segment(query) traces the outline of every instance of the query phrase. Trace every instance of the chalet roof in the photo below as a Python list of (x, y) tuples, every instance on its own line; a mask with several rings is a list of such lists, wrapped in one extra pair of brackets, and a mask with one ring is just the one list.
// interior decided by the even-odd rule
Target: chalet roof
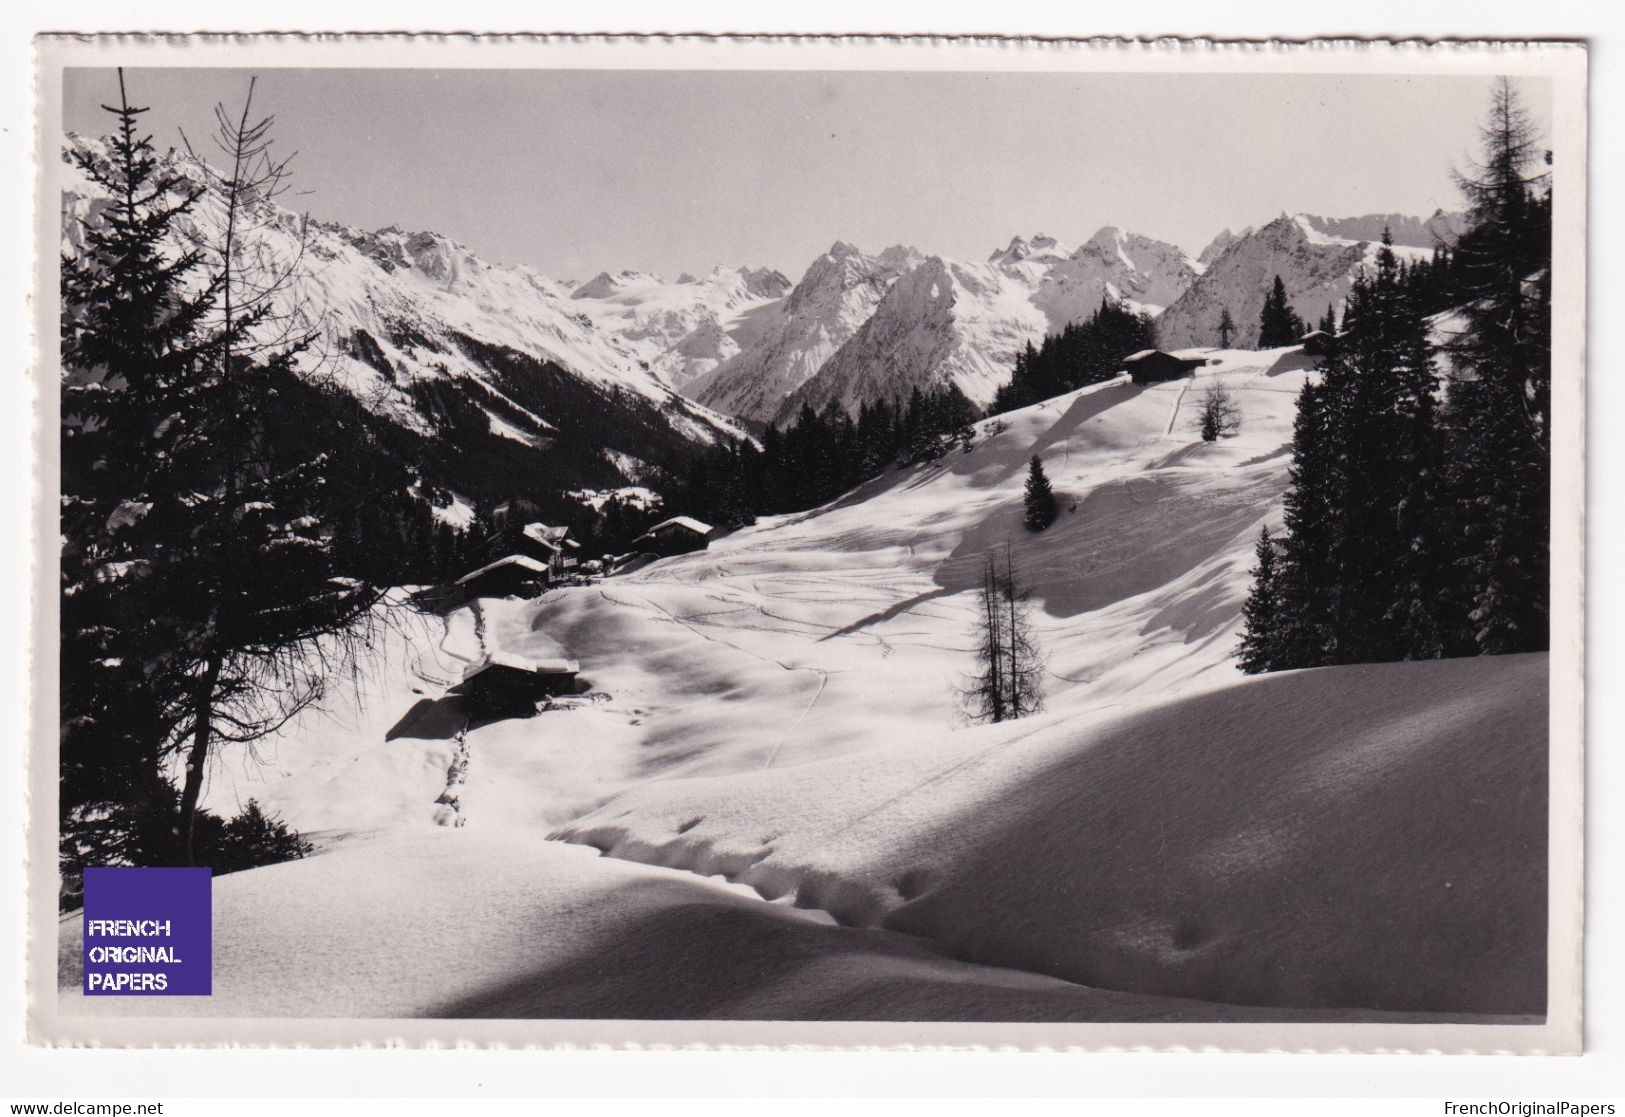
[(507, 566), (517, 566), (530, 572), (544, 575), (548, 573), (547, 566), (528, 556), (518, 555), (509, 555), (478, 568), (457, 579), (457, 584), (461, 585), (474, 580), (485, 574)]
[(1334, 340), (1334, 335), (1326, 331), (1316, 329), (1304, 334), (1300, 340), (1306, 342), (1312, 339), (1319, 339)]
[(1159, 356), (1168, 357), (1172, 355), (1163, 351), (1153, 348), (1138, 351), (1122, 359), (1125, 364), (1138, 362), (1154, 356)]
[(568, 529), (560, 527), (552, 527), (543, 523), (530, 523), (523, 528), (521, 533), (526, 539), (555, 553), (562, 551), (561, 544)]
[(710, 525), (687, 516), (676, 516), (656, 524), (649, 528), (640, 538), (652, 535), (661, 530), (672, 526), (680, 527), (700, 535), (709, 535), (715, 529)]
[(577, 661), (560, 658), (533, 659), (508, 652), (498, 650), (489, 652), (463, 670), (462, 679), (466, 681), (490, 669), (498, 668), (540, 675), (573, 675), (579, 672), (579, 665)]

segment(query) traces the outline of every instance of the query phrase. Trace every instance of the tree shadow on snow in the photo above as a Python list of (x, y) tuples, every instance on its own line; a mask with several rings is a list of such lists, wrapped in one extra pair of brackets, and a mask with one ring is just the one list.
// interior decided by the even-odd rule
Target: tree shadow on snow
[[(1118, 405), (1134, 400), (1152, 386), (1125, 383), (1112, 383), (1077, 396), (1062, 414), (1029, 445), (1023, 446), (1015, 439), (1008, 439), (1009, 446), (995, 457), (984, 449), (982, 453), (963, 456), (951, 470), (957, 474), (979, 473), (998, 467), (1000, 481), (1028, 468), (1029, 459), (1036, 454), (1041, 459), (1050, 448), (1074, 436), (1080, 427)], [(992, 456), (993, 462), (985, 460)]]
[(839, 629), (830, 632), (820, 637), (817, 642), (823, 642), (833, 639), (850, 635), (872, 626), (883, 623), (910, 611), (926, 602), (951, 595), (957, 591), (946, 587), (924, 592), (899, 601), (884, 609), (865, 616)]
[(1240, 532), (1251, 530), (1279, 492), (1273, 478), (1265, 477), (1231, 487), (1215, 488), (1202, 478), (1150, 475), (1117, 478), (1096, 487), (1079, 500), (1058, 489), (1059, 518), (1048, 529), (1037, 534), (1025, 530), (1019, 498), (995, 507), (979, 525), (964, 533), (954, 551), (934, 571), (934, 579), (946, 594), (958, 593), (980, 586), (986, 555), (1010, 544), (1018, 581), (1036, 590), (1045, 613), (1062, 619), (1101, 609), (1176, 581), (1227, 548)]

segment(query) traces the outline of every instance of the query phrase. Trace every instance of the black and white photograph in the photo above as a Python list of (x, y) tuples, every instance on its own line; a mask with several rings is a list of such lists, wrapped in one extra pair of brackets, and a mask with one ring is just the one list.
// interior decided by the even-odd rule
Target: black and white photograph
[(1579, 44), (1209, 48), (745, 43), (324, 44), (65, 40), (41, 48), (39, 287), (40, 516), (30, 780), (31, 1033), (45, 1041), (110, 1043), (609, 1042), (903, 1043), (1566, 1052), (1579, 1050), (1586, 48)]

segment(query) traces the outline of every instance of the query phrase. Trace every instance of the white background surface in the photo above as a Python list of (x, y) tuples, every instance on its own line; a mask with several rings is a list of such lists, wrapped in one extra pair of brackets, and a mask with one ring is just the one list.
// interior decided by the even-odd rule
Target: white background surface
[[(1619, 120), (1625, 40), (1618, 15), (1585, 3), (1410, 3), (1370, 0), (1357, 5), (1164, 3), (1095, 9), (1074, 3), (830, 3), (777, 8), (757, 3), (622, 3), (615, 6), (395, 2), (386, 7), (289, 0), (273, 6), (172, 1), (164, 6), (85, 2), (8, 12), (0, 52), (0, 226), (4, 231), (0, 339), (10, 356), (0, 377), (0, 449), (9, 483), (0, 487), (0, 522), (10, 525), (1, 556), (13, 594), (13, 623), (0, 639), (0, 709), (6, 719), (0, 839), (0, 1098), (6, 1101), (255, 1095), (853, 1095), (1177, 1097), (1568, 1099), (1625, 1095), (1625, 982), (1621, 975), (1621, 807), (1625, 712), (1620, 686), (1621, 554), (1620, 425), (1625, 418), (1617, 366), (1625, 341), (1619, 329), (1622, 168)], [(1564, 37), (1591, 40), (1591, 250), (1589, 584), (1589, 762), (1587, 1056), (1571, 1059), (1257, 1055), (712, 1052), (126, 1052), (44, 1051), (23, 1047), (23, 779), (28, 632), (31, 400), (28, 285), (32, 224), (31, 34), (62, 30), (262, 30), (809, 31), (1261, 36)], [(1444, 1113), (1442, 1102), (1413, 1101), (1403, 1112)], [(1225, 1113), (1253, 1112), (1244, 1102), (1217, 1105)]]

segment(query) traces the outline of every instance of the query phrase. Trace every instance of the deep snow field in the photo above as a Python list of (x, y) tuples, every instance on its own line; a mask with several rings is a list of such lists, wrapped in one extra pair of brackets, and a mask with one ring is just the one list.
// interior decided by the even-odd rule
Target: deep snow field
[[(231, 813), (251, 796), (319, 843), (318, 856), (216, 880), (214, 997), (80, 999), (78, 915), (60, 924), (62, 998), (69, 1011), (141, 1014), (989, 1020), (1537, 1019), (1545, 1008), (1546, 657), (1530, 656), (1240, 675), (1233, 659), (1259, 524), (1278, 529), (1294, 404), (1309, 362), (1286, 350), (1221, 352), (1193, 379), (1146, 387), (1111, 381), (981, 423), (971, 450), (884, 476), (813, 512), (764, 519), (695, 553), (534, 601), (486, 600), (442, 618), (397, 611), (379, 633), (357, 688), (338, 679), (327, 703), (248, 756), (222, 756), (211, 773), (204, 806)], [(1044, 711), (997, 727), (965, 725), (955, 690), (972, 668), (974, 598), (985, 552), (1009, 543), (1046, 661)], [(460, 711), (442, 695), (468, 661), (487, 649), (578, 659), (594, 694), (562, 710), (470, 728), (459, 756)], [(1062, 512), (1036, 537), (1021, 528), (1022, 487), (1030, 455), (1041, 455)], [(1212, 382), (1230, 389), (1243, 415), (1240, 433), (1210, 446), (1196, 434), (1201, 395)]]

